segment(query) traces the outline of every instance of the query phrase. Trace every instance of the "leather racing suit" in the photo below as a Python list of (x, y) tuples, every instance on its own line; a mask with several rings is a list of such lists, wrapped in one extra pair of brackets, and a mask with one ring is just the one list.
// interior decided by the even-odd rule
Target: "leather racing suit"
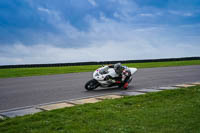
[(116, 79), (115, 77), (116, 83), (122, 83), (123, 88), (126, 89), (128, 88), (128, 80), (129, 80), (131, 76), (131, 72), (128, 67), (120, 65), (122, 64), (120, 63), (116, 63), (118, 64), (114, 64), (107, 66), (110, 68), (114, 68), (115, 72), (119, 75)]

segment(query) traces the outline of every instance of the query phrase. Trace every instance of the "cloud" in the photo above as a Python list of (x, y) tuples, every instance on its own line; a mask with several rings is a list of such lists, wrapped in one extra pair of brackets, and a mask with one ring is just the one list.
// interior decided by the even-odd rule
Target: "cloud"
[[(92, 61), (116, 60), (161, 58), (174, 57), (191, 56), (199, 56), (200, 49), (199, 44), (200, 40), (199, 35), (199, 25), (181, 23), (181, 25), (171, 25), (171, 21), (166, 18), (165, 13), (182, 16), (190, 16), (194, 14), (193, 12), (183, 12), (171, 9), (164, 11), (164, 10), (146, 6), (142, 7), (134, 1), (122, 0), (97, 1), (91, 0), (89, 2), (81, 2), (81, 4), (74, 0), (73, 2), (60, 3), (59, 7), (54, 7), (57, 3), (45, 2), (47, 3), (40, 4), (34, 1), (30, 2), (35, 6), (31, 6), (34, 13), (29, 14), (36, 14), (37, 18), (35, 22), (29, 21), (31, 26), (26, 28), (18, 27), (20, 30), (11, 29), (12, 33), (21, 34), (24, 38), (18, 38), (18, 40), (11, 43), (8, 45), (1, 42), (0, 57), (0, 65), (13, 64), (53, 63), (71, 62)], [(37, 24), (36, 28), (30, 27), (35, 23)], [(178, 16), (174, 16), (176, 21), (178, 20)], [(167, 23), (162, 24), (165, 19)], [(91, 3), (96, 8), (91, 7)], [(27, 39), (29, 41), (23, 41), (23, 39)], [(44, 21), (43, 25), (39, 25)], [(45, 25), (49, 25), (48, 26), (44, 28)], [(40, 30), (34, 30), (38, 28)]]
[(183, 16), (193, 16), (193, 14), (188, 12), (189, 13), (183, 13)]
[(114, 2), (118, 4), (117, 7), (114, 8), (116, 8), (114, 13), (113, 14), (114, 17), (120, 19), (121, 21), (128, 22), (132, 22), (134, 19), (134, 17), (133, 17), (135, 13), (136, 12), (140, 9), (139, 8), (137, 4), (133, 1), (123, 0), (114, 0), (111, 2)]
[[(84, 48), (64, 48), (48, 45), (44, 45), (40, 44), (33, 46), (28, 46), (21, 44), (17, 44), (8, 47), (7, 51), (7, 55), (0, 56), (0, 65), (11, 64), (22, 64), (55, 63), (74, 62), (95, 61), (118, 60), (146, 59), (159, 58), (164, 58), (190, 56), (198, 56), (200, 48), (198, 46), (194, 47), (188, 44), (179, 44), (172, 47), (165, 45), (160, 45), (156, 47), (149, 44), (148, 41), (137, 39), (139, 40), (128, 40), (125, 42), (107, 41), (102, 45), (97, 44), (90, 47)], [(8, 49), (13, 49), (9, 51)], [(137, 44), (140, 43), (140, 45)]]
[(188, 17), (195, 15), (191, 12), (180, 11), (174, 10), (169, 10), (168, 12), (173, 15), (176, 15)]
[(95, 7), (96, 5), (97, 7), (97, 2), (96, 4), (95, 0), (88, 0), (89, 3)]
[[(84, 34), (72, 29), (71, 32), (72, 36), (74, 34), (74, 38), (83, 38), (80, 40), (89, 40), (87, 47), (76, 47), (78, 48), (63, 47), (58, 45), (50, 44), (37, 44), (29, 46), (21, 43), (17, 43), (11, 46), (2, 47), (0, 54), (0, 65), (11, 64), (20, 64), (55, 63), (74, 62), (95, 61), (118, 60), (148, 59), (157, 58), (169, 58), (173, 57), (194, 56), (198, 56), (199, 54), (200, 48), (198, 44), (199, 40), (197, 38), (192, 43), (193, 38), (188, 38), (188, 40), (182, 39), (181, 31), (188, 27), (182, 27), (178, 30), (171, 27), (156, 26), (152, 27), (145, 27), (131, 26), (124, 23), (114, 21), (107, 18), (100, 20), (94, 19), (96, 18), (91, 19), (91, 26), (89, 31)], [(69, 30), (69, 23), (68, 25), (64, 30)], [(73, 40), (71, 43), (75, 43)], [(178, 33), (179, 35), (174, 36)], [(187, 36), (184, 37), (187, 38)]]
[(49, 13), (47, 14), (51, 14), (51, 11), (48, 9), (40, 7), (38, 7), (38, 10), (44, 12)]
[(155, 15), (148, 13), (142, 13), (138, 15), (141, 15), (139, 16), (149, 17), (153, 17)]

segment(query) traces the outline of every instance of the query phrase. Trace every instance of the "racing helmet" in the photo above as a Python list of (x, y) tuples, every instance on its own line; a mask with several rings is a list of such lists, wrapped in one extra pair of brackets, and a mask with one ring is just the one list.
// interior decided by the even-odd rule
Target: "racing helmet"
[(118, 64), (114, 64), (114, 69), (117, 74), (121, 74), (123, 70), (123, 68), (121, 64), (122, 63), (116, 63)]

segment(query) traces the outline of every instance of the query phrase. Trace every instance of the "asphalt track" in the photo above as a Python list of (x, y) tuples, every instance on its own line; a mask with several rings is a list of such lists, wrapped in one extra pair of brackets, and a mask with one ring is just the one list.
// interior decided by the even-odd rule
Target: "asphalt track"
[(194, 66), (170, 67), (155, 68), (139, 69), (137, 73), (135, 74), (132, 82), (128, 90), (123, 90), (118, 88), (114, 88), (110, 89), (99, 88), (93, 91), (87, 91), (83, 88), (85, 83), (92, 78), (92, 72), (77, 73), (69, 74), (65, 74), (45, 76), (36, 76), (30, 77), (14, 78), (0, 79), (0, 111), (16, 108), (35, 105), (52, 102), (74, 99), (91, 96), (117, 92), (138, 89), (157, 87), (174, 85), (184, 83), (196, 82), (200, 81), (200, 65), (196, 65)]

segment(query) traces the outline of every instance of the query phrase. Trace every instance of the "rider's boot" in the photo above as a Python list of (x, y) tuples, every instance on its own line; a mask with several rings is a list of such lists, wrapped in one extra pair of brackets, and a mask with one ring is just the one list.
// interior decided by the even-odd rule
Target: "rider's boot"
[(127, 89), (128, 87), (128, 82), (126, 82), (123, 86), (124, 89)]

